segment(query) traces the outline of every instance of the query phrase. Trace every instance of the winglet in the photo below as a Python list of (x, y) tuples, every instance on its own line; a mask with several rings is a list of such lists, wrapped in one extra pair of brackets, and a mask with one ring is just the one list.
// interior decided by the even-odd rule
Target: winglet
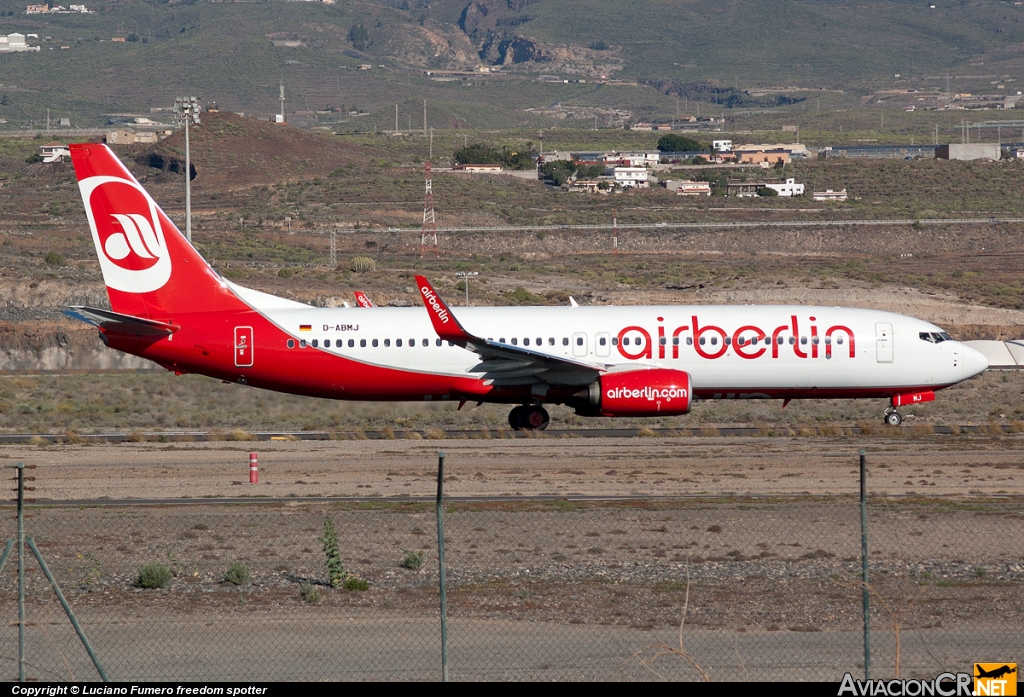
[(415, 277), (418, 287), (436, 333), (443, 340), (454, 342), (466, 342), (478, 340), (477, 338), (467, 332), (461, 325), (425, 277), (417, 275)]

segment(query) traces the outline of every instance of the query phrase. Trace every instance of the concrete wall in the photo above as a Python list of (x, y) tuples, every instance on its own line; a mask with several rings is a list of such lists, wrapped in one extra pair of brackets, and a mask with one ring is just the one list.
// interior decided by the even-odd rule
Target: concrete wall
[(938, 146), (935, 151), (937, 159), (958, 160), (978, 160), (982, 159), (995, 160), (1000, 160), (1000, 147), (998, 143), (974, 143), (970, 144), (950, 144)]

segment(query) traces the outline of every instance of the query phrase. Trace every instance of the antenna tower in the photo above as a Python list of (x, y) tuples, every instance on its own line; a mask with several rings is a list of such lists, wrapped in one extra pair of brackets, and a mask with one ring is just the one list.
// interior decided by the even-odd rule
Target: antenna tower
[(617, 210), (613, 209), (613, 224), (612, 231), (613, 235), (612, 239), (613, 245), (613, 254), (616, 258), (618, 255), (618, 238), (617, 215)]
[(280, 94), (279, 98), (280, 102), (280, 110), (279, 123), (286, 123), (285, 114), (284, 101), (285, 103), (285, 94), (283, 82), (283, 74), (280, 85)]
[(426, 177), (422, 232), (421, 237), (421, 259), (425, 254), (429, 244), (432, 242), (434, 254), (439, 257), (439, 249), (437, 237), (437, 229), (434, 210), (434, 200), (432, 188), (432, 179), (431, 166), (428, 161), (425, 165), (425, 173)]

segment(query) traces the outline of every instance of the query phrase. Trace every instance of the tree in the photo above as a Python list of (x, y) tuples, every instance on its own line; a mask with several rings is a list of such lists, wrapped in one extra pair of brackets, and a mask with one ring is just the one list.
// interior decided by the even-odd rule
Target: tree
[(357, 50), (363, 51), (369, 44), (369, 35), (367, 30), (363, 24), (358, 24), (351, 27), (349, 34), (349, 40)]
[(777, 197), (778, 193), (775, 189), (765, 186), (763, 187), (759, 187), (756, 192), (759, 197)]
[(702, 150), (701, 144), (697, 141), (675, 134), (667, 134), (658, 139), (657, 148), (660, 152), (689, 152)]
[(502, 164), (504, 157), (503, 152), (484, 144), (473, 144), (458, 150), (454, 154), (454, 159), (457, 164)]

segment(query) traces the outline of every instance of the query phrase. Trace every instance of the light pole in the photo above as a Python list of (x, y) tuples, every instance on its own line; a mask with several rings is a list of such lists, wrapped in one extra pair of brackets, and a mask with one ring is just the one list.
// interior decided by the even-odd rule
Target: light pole
[(469, 279), (472, 277), (477, 277), (480, 272), (456, 272), (454, 277), (463, 279), (465, 290), (465, 306), (469, 307)]
[(174, 102), (174, 114), (175, 122), (179, 125), (184, 125), (185, 131), (186, 169), (186, 237), (191, 244), (191, 206), (190, 187), (191, 175), (189, 129), (189, 124), (200, 125), (200, 111), (199, 99), (193, 96), (176, 98)]

